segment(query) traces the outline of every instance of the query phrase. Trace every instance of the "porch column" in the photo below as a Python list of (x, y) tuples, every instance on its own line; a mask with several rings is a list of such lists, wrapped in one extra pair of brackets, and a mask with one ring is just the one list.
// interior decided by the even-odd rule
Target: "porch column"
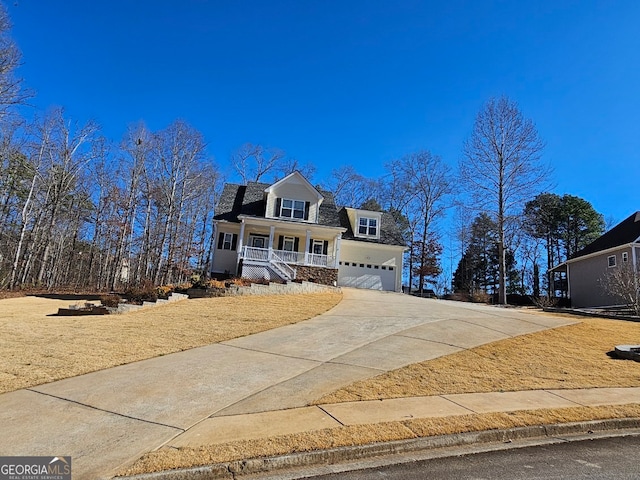
[(311, 232), (310, 230), (306, 230), (305, 248), (304, 251), (304, 263), (305, 265), (309, 265), (309, 249), (311, 237)]
[(237, 262), (236, 271), (238, 274), (237, 270), (237, 267), (242, 257), (243, 242), (244, 236), (245, 226), (245, 222), (243, 219), (241, 223), (240, 232), (238, 237), (237, 252)]
[(638, 277), (638, 268), (636, 252), (636, 247), (634, 243), (631, 247), (632, 253), (632, 267), (634, 274), (634, 282), (636, 290), (637, 292), (638, 288), (638, 284), (640, 280)]
[(335, 238), (334, 247), (334, 268), (338, 268), (339, 263), (340, 259), (340, 246), (342, 234), (338, 233)]
[(213, 271), (216, 253), (215, 252), (216, 243), (218, 235), (218, 226), (217, 222), (214, 222), (212, 230), (212, 234), (209, 247), (209, 250), (206, 263), (208, 271), (206, 273), (208, 278), (210, 278)]
[(269, 244), (268, 248), (269, 250), (268, 255), (268, 259), (271, 260), (272, 259), (273, 251), (273, 245), (275, 233), (275, 226), (271, 224), (270, 228), (269, 239)]

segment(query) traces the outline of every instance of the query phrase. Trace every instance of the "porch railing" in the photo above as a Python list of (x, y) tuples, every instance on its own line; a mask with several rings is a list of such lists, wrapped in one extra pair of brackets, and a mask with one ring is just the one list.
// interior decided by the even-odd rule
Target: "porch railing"
[(335, 258), (327, 255), (299, 252), (295, 252), (280, 250), (271, 250), (271, 257), (268, 249), (244, 246), (242, 248), (242, 256), (245, 260), (261, 262), (267, 263), (276, 261), (289, 264), (326, 267), (335, 268)]
[(271, 259), (271, 263), (276, 269), (280, 270), (280, 273), (284, 274), (285, 278), (289, 280), (295, 279), (296, 275), (296, 270), (293, 268), (285, 261), (276, 254), (272, 252)]

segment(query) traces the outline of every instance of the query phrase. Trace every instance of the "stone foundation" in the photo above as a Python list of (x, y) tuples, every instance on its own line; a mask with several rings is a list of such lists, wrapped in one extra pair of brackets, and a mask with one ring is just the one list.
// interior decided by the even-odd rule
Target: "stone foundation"
[(320, 284), (303, 281), (299, 281), (286, 283), (252, 284), (248, 286), (242, 286), (232, 285), (223, 289), (192, 289), (188, 290), (189, 298), (205, 298), (225, 296), (252, 295), (278, 295), (297, 294), (320, 293), (333, 293), (340, 292), (341, 288)]
[(342, 291), (339, 287), (328, 286), (316, 283), (304, 282), (290, 282), (286, 284), (270, 283), (269, 285), (253, 284), (244, 287), (232, 286), (226, 289), (227, 295), (278, 295), (297, 294), (320, 293), (334, 293)]
[(336, 287), (338, 279), (338, 270), (324, 267), (304, 266), (296, 266), (296, 281), (303, 281)]

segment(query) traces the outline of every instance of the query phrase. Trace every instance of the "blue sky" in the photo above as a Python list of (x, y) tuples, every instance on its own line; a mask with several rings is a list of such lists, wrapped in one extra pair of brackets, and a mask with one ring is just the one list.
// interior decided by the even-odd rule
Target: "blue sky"
[(204, 133), (210, 153), (224, 168), (232, 151), (247, 141), (280, 148), (301, 161), (317, 165), (316, 183), (341, 164), (352, 164), (363, 176), (381, 176), (385, 162), (420, 149), (428, 149), (455, 167), (480, 106), (490, 97), (504, 94), (517, 101), (524, 114), (533, 120), (546, 144), (543, 159), (555, 168), (554, 191), (583, 197), (605, 216), (620, 221), (640, 207), (638, 196), (640, 160), (640, 1), (393, 1), (325, 0), (321, 1), (73, 0), (60, 1), (18, 0), (5, 4), (13, 22), (13, 36), (24, 54), (20, 74), (38, 95), (32, 102), (40, 111), (55, 105), (65, 107), (68, 116), (82, 121), (97, 119), (107, 137), (118, 142), (129, 124), (142, 120), (152, 129), (160, 129), (180, 117)]

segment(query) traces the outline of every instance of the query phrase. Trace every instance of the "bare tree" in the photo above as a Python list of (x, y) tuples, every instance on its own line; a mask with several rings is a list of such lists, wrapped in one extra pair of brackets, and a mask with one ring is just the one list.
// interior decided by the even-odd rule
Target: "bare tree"
[(634, 261), (629, 261), (621, 263), (614, 268), (608, 269), (604, 276), (600, 280), (600, 284), (604, 291), (609, 295), (620, 300), (625, 305), (633, 310), (636, 316), (640, 316), (640, 265), (634, 265)]
[(277, 178), (275, 179), (281, 179), (294, 172), (297, 171), (303, 175), (307, 180), (312, 181), (314, 175), (316, 171), (316, 167), (310, 163), (306, 163), (302, 164), (299, 160), (290, 158), (281, 160), (275, 169)]
[(266, 148), (260, 145), (255, 145), (247, 142), (231, 155), (231, 163), (237, 174), (241, 177), (242, 181), (245, 185), (250, 181), (259, 182), (266, 174), (274, 172), (279, 161), (285, 157), (285, 152), (279, 149), (273, 148)]
[(367, 178), (361, 175), (350, 165), (343, 165), (332, 171), (331, 176), (327, 184), (327, 189), (334, 194), (335, 201), (338, 206), (358, 207), (370, 199), (380, 197), (380, 183), (376, 180)]
[(505, 233), (508, 221), (516, 217), (526, 200), (532, 198), (548, 180), (549, 169), (540, 164), (540, 156), (544, 146), (532, 121), (524, 117), (515, 102), (504, 96), (500, 98), (492, 98), (485, 104), (477, 115), (472, 133), (464, 145), (462, 159), (459, 166), (462, 184), (470, 194), (474, 206), (491, 214), (498, 226), (499, 303), (506, 304), (506, 256)]
[(22, 89), (22, 79), (15, 76), (15, 71), (20, 64), (21, 58), (20, 52), (9, 33), (11, 27), (11, 23), (4, 5), (0, 4), (0, 119), (6, 116), (9, 112), (12, 106), (21, 104), (30, 97), (32, 93)]
[[(420, 290), (424, 290), (425, 278), (430, 270), (426, 267), (433, 262), (432, 253), (442, 251), (433, 247), (440, 244), (434, 228), (436, 221), (442, 217), (451, 205), (450, 198), (454, 191), (452, 177), (450, 169), (439, 157), (425, 150), (408, 155), (387, 165), (386, 168), (389, 173), (387, 186), (386, 190), (390, 196), (388, 203), (395, 209), (399, 209), (408, 220), (412, 231), (409, 279), (411, 284), (414, 271), (418, 274), (419, 279), (418, 284)], [(414, 259), (418, 265), (414, 266)]]
[[(17, 284), (18, 269), (28, 231), (30, 227), (30, 221), (34, 214), (34, 199), (38, 184), (41, 180), (42, 172), (40, 167), (44, 162), (43, 158), (45, 149), (48, 142), (46, 138), (43, 138), (41, 143), (36, 146), (31, 156), (30, 161), (25, 154), (24, 156), (26, 163), (25, 173), (20, 180), (23, 185), (29, 188), (16, 196), (23, 198), (21, 208), (17, 203), (14, 208), (20, 211), (19, 217), (17, 217), (16, 226), (19, 226), (19, 235), (15, 244), (9, 282), (9, 287), (14, 288)], [(10, 229), (3, 223), (3, 231), (6, 233)], [(14, 196), (13, 192), (7, 192), (7, 195)]]

